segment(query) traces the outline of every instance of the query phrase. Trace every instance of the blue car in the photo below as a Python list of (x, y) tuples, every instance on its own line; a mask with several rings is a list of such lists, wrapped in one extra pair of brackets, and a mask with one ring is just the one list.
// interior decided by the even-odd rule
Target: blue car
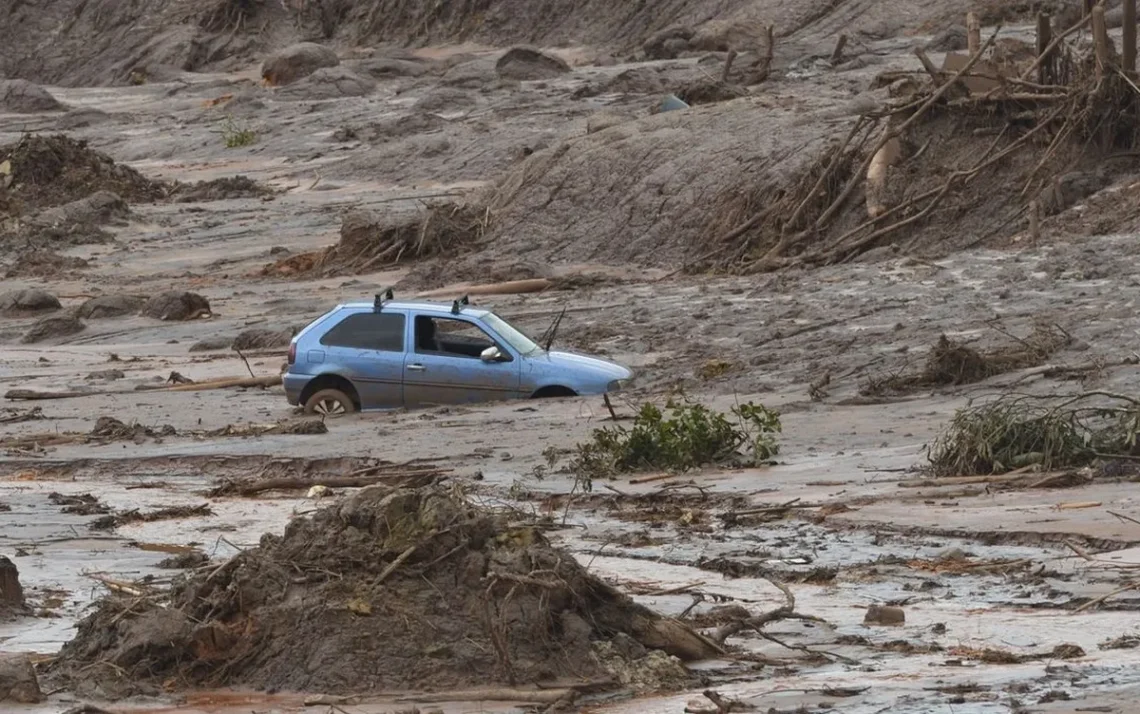
[(434, 405), (461, 404), (511, 399), (595, 395), (620, 390), (632, 376), (630, 369), (602, 359), (545, 349), (492, 311), (471, 307), (466, 298), (449, 304), (393, 301), (390, 291), (371, 302), (341, 304), (305, 327), (291, 342), (283, 383), (289, 404), (303, 407), (305, 413), (338, 416), (351, 412)]

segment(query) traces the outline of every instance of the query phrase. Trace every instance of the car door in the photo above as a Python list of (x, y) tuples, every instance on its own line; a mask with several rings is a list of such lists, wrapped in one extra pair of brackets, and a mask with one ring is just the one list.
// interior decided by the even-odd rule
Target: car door
[[(474, 403), (518, 398), (521, 360), (501, 341), (495, 338), (477, 322), (464, 316), (444, 316), (412, 313), (411, 343), (405, 357), (404, 382), (404, 399), (407, 406)], [(502, 355), (502, 360), (487, 362), (480, 358), (481, 351), (490, 346), (498, 347)], [(425, 340), (425, 328), (430, 322), (434, 338)]]
[(403, 402), (403, 378), (406, 314), (396, 311), (360, 312), (350, 314), (321, 337), (320, 342), (326, 351), (324, 373), (338, 374), (348, 379), (356, 389), (363, 409), (392, 408), (401, 406)]

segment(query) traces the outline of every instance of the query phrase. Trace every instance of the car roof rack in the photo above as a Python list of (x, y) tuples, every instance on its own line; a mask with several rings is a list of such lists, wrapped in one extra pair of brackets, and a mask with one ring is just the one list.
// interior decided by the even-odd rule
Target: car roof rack
[(460, 314), (461, 306), (466, 306), (470, 304), (469, 297), (465, 295), (458, 300), (453, 301), (451, 313), (456, 315)]
[(374, 311), (380, 312), (384, 302), (394, 300), (394, 292), (392, 288), (388, 288), (383, 294), (376, 294), (374, 301)]

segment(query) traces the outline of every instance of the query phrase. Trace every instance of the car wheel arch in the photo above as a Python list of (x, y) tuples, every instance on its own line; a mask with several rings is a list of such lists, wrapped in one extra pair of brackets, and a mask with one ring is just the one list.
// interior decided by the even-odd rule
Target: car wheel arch
[(574, 397), (579, 395), (576, 391), (563, 385), (554, 384), (552, 385), (546, 385), (535, 390), (530, 397), (533, 399), (567, 397)]
[(359, 393), (351, 381), (344, 377), (336, 374), (322, 374), (311, 379), (302, 389), (299, 399), (299, 404), (304, 405), (312, 395), (324, 389), (337, 389), (344, 392), (352, 399), (358, 411), (362, 408)]

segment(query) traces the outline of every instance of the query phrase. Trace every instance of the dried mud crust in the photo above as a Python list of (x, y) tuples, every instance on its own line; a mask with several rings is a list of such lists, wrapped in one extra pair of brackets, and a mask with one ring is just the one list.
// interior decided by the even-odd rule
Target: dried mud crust
[(472, 506), (459, 494), (433, 487), (414, 490), (372, 485), (336, 507), (290, 522), (282, 536), (263, 535), (260, 545), (219, 566), (197, 571), (175, 582), (166, 607), (110, 596), (79, 625), (77, 636), (64, 647), (50, 674), (78, 690), (118, 697), (168, 686), (184, 688), (231, 685), (337, 693), (389, 689), (431, 689), (498, 684), (522, 685), (564, 677), (607, 679), (607, 670), (592, 653), (596, 642), (626, 635), (646, 646), (687, 660), (711, 656), (718, 647), (675, 620), (658, 616), (588, 573), (569, 553), (554, 548), (532, 527), (512, 527), (495, 514)]

